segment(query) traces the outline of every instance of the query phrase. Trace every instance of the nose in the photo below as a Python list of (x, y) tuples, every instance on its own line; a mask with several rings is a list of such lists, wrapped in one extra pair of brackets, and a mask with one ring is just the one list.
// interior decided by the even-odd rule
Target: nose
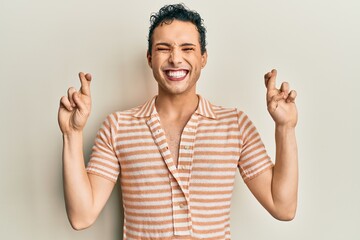
[(170, 54), (169, 58), (169, 62), (174, 64), (178, 64), (182, 63), (183, 59), (182, 61), (182, 55), (180, 50), (178, 49), (173, 49)]

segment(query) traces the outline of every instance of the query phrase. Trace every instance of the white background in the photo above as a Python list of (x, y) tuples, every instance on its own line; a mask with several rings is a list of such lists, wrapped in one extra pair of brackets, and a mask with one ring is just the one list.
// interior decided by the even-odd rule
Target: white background
[[(356, 0), (280, 1), (184, 1), (190, 9), (195, 9), (204, 18), (208, 33), (208, 63), (199, 81), (198, 92), (215, 104), (242, 109), (250, 116), (261, 134), (270, 155), (274, 156), (274, 125), (266, 110), (263, 74), (273, 68), (278, 68), (278, 81), (288, 81), (298, 93), (299, 122), (297, 129), (300, 171), (299, 204), (296, 219), (286, 223), (275, 220), (261, 207), (238, 175), (232, 202), (231, 227), (233, 239), (328, 239), (360, 239), (358, 218), (360, 213), (359, 168), (359, 125), (360, 119), (358, 94), (360, 90), (359, 78), (360, 60), (360, 2)], [(119, 193), (115, 190), (101, 215), (92, 227), (80, 232), (72, 230), (66, 218), (62, 189), (61, 160), (62, 138), (57, 123), (57, 112), (60, 98), (70, 86), (79, 87), (78, 71), (92, 72), (93, 76), (92, 88), (93, 110), (85, 131), (84, 149), (88, 158), (95, 134), (106, 115), (117, 110), (122, 110), (141, 104), (156, 93), (156, 85), (146, 61), (147, 38), (150, 15), (169, 1), (90, 1), (0, 0), (0, 114), (0, 155), (0, 239), (36, 239), (113, 240), (122, 238), (122, 213)]]

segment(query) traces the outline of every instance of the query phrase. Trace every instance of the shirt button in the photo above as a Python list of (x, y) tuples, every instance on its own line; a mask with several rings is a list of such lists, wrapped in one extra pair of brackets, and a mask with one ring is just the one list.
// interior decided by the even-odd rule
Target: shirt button
[(184, 149), (189, 150), (190, 148), (190, 146), (189, 145), (185, 145), (184, 148)]
[(178, 206), (182, 209), (185, 208), (185, 204), (182, 203)]
[(181, 170), (186, 170), (186, 166), (183, 165), (181, 166), (180, 167)]

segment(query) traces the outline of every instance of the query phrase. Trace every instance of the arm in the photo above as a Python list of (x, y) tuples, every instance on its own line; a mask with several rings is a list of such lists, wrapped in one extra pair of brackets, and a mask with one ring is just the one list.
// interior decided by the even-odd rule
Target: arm
[(73, 88), (69, 88), (68, 95), (61, 98), (58, 116), (58, 120), (60, 128), (63, 134), (63, 179), (66, 209), (69, 220), (73, 228), (77, 230), (83, 229), (90, 226), (94, 222), (110, 195), (115, 184), (108, 180), (91, 174), (87, 174), (85, 167), (83, 153), (83, 139), (82, 132), (85, 125), (91, 109), (90, 83), (92, 75), (80, 73), (79, 76), (81, 83), (81, 88), (78, 92)]
[(297, 112), (295, 104), (296, 91), (289, 91), (289, 86), (287, 82), (283, 82), (280, 89), (276, 89), (275, 82), (277, 73), (275, 69), (265, 75), (265, 82), (267, 89), (267, 104), (269, 112), (275, 122), (276, 161), (273, 169), (266, 172), (247, 182), (247, 186), (258, 200), (267, 210), (271, 215), (280, 220), (292, 220), (295, 215), (297, 204), (298, 178), (298, 159), (297, 146), (295, 134), (295, 127), (297, 123)]

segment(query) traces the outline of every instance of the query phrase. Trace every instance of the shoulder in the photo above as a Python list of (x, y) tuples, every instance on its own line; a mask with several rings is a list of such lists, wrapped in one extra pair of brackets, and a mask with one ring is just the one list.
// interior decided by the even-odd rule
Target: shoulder
[[(115, 128), (118, 128), (121, 123), (126, 122), (132, 122), (143, 118), (142, 113), (144, 106), (148, 103), (145, 103), (143, 104), (129, 109), (116, 111), (111, 113), (107, 115), (104, 121), (104, 123), (107, 123)], [(139, 116), (140, 114), (140, 118)]]
[(241, 110), (235, 107), (226, 107), (213, 104), (211, 104), (211, 107), (218, 119), (221, 119), (229, 117), (234, 117), (238, 119), (241, 118), (246, 117), (247, 119), (247, 115)]
[(253, 125), (253, 124), (249, 117), (243, 110), (239, 110), (238, 108), (234, 107), (226, 107), (213, 104), (210, 104), (212, 109), (212, 110), (216, 116), (216, 119), (221, 122), (236, 123), (238, 126), (241, 132), (242, 132), (249, 127)]

